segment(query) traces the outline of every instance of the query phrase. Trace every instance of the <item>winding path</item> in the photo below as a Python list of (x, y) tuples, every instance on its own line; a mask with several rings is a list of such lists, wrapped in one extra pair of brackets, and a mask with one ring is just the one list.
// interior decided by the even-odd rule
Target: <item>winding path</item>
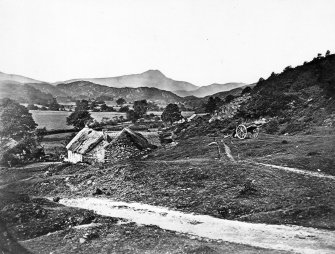
[(122, 218), (144, 225), (155, 225), (163, 229), (169, 230), (190, 235), (216, 240), (248, 245), (270, 249), (291, 251), (301, 253), (335, 253), (335, 231), (331, 231), (298, 226), (282, 225), (274, 225), (251, 223), (230, 220), (220, 219), (205, 215), (188, 214), (166, 208), (137, 203), (117, 202), (108, 199), (92, 198), (79, 198), (75, 199), (62, 199), (61, 204), (68, 206), (92, 210), (101, 215)]

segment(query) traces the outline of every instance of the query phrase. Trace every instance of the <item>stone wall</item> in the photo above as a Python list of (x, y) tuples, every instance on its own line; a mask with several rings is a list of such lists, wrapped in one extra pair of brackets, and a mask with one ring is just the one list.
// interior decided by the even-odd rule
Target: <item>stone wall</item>
[(101, 142), (88, 153), (83, 156), (83, 161), (92, 164), (99, 162), (103, 163), (105, 160), (105, 151), (104, 147), (109, 143), (105, 140)]
[(138, 156), (143, 152), (136, 147), (137, 146), (122, 144), (123, 143), (119, 144), (114, 144), (109, 146), (107, 150), (106, 148), (105, 155), (105, 162), (112, 162), (128, 158)]

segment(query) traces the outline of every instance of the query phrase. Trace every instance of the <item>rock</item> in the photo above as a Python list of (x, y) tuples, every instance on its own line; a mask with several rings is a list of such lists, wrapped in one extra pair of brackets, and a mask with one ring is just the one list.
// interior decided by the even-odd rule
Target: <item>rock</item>
[(83, 238), (87, 240), (92, 240), (90, 239), (98, 238), (99, 237), (98, 233), (93, 231), (94, 232), (88, 232), (84, 234)]
[(226, 217), (229, 215), (229, 211), (230, 212), (228, 207), (222, 206), (223, 207), (219, 207), (217, 210), (218, 214), (219, 214), (223, 217), (225, 218)]
[(60, 201), (60, 197), (54, 197), (53, 200), (55, 202), (59, 202)]
[(255, 180), (247, 179), (245, 183), (244, 184), (243, 188), (240, 192), (240, 194), (250, 194), (258, 190), (256, 189), (255, 184)]
[(89, 186), (92, 182), (92, 180), (88, 180), (87, 183)]
[(94, 195), (99, 195), (103, 194), (103, 191), (101, 189), (97, 188), (96, 188), (95, 192), (91, 193)]
[(86, 242), (86, 239), (84, 238), (80, 238), (79, 240), (80, 244), (82, 244)]
[(52, 176), (52, 173), (50, 171), (46, 171), (45, 173), (44, 171), (44, 176), (47, 177), (48, 176)]

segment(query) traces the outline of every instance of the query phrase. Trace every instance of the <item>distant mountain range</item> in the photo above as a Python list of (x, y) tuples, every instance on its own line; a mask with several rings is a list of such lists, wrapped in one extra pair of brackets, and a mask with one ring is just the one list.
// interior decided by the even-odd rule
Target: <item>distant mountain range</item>
[(246, 86), (248, 84), (242, 83), (233, 83), (219, 84), (215, 83), (207, 86), (203, 86), (191, 91), (187, 91), (183, 90), (174, 91), (174, 93), (178, 95), (183, 97), (188, 96), (204, 97), (215, 94), (220, 92), (224, 92), (232, 90), (237, 88)]
[[(157, 70), (150, 70), (139, 74), (135, 74), (115, 77), (101, 78), (93, 78), (75, 79), (54, 83), (53, 84), (33, 79), (18, 75), (8, 74), (0, 72), (0, 97), (7, 97), (15, 99), (21, 102), (36, 103), (36, 96), (38, 102), (44, 96), (50, 100), (51, 94), (59, 102), (66, 102), (81, 99), (93, 99), (103, 96), (107, 96), (115, 99), (121, 97), (125, 98), (128, 102), (143, 99), (154, 101), (161, 104), (164, 104), (189, 101), (190, 96), (203, 97), (220, 92), (228, 91), (240, 87), (247, 85), (240, 83), (214, 84), (202, 87), (199, 87), (184, 81), (178, 81), (168, 78), (164, 74)], [(24, 89), (20, 90), (21, 85), (24, 85)], [(197, 100), (197, 98), (191, 98), (192, 101)]]
[(177, 90), (190, 91), (198, 89), (198, 87), (190, 83), (182, 81), (178, 81), (168, 78), (162, 73), (158, 70), (149, 70), (140, 74), (134, 74), (114, 77), (100, 78), (84, 78), (68, 80), (69, 81), (57, 82), (60, 83), (66, 83), (64, 84), (71, 83), (77, 81), (88, 81), (97, 84), (111, 87), (120, 88), (128, 87), (132, 88), (145, 87), (152, 87), (168, 91), (172, 91), (172, 92)]
[(20, 75), (12, 74), (8, 74), (1, 72), (0, 73), (0, 84), (7, 83), (15, 82), (24, 84), (27, 83), (41, 83), (41, 81), (40, 81), (26, 77)]

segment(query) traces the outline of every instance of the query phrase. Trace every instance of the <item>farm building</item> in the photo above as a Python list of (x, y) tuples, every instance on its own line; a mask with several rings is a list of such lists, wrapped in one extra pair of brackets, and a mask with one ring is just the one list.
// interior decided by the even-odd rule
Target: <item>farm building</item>
[(72, 139), (66, 147), (68, 151), (68, 156), (67, 161), (74, 163), (81, 162), (96, 163), (110, 162), (138, 155), (147, 150), (160, 146), (160, 142), (158, 134), (145, 132), (140, 133), (134, 132), (125, 127), (122, 131), (116, 132), (98, 131), (85, 127)]

